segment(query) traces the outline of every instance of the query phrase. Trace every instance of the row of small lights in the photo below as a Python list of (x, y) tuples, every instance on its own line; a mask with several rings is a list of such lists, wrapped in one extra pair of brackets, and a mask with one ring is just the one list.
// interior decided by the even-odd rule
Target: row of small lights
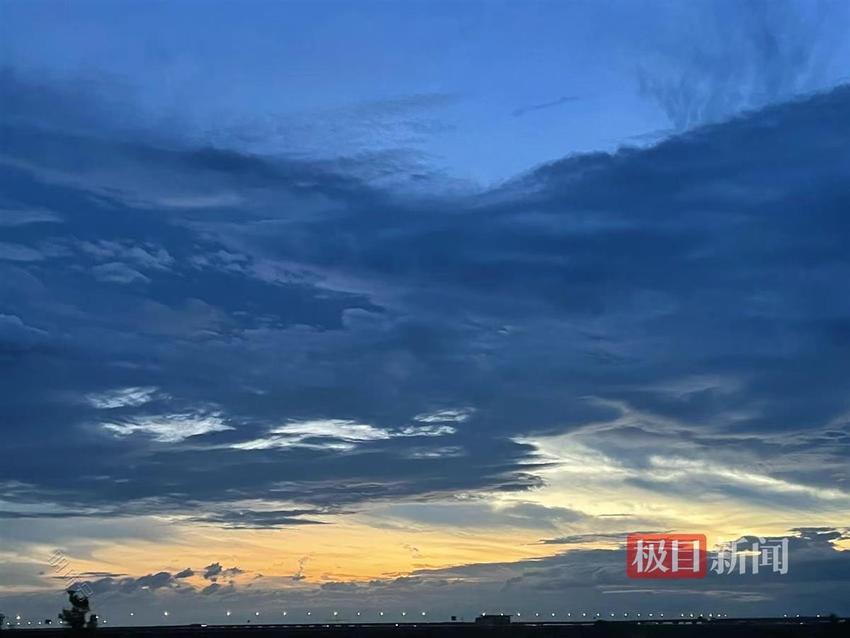
[[(16, 615), (15, 622), (15, 626), (21, 626), (23, 622), (21, 615)], [(51, 621), (36, 621), (35, 625), (51, 624)], [(106, 620), (99, 616), (98, 617), (98, 623), (107, 624)], [(31, 625), (34, 623), (31, 621), (26, 621), (26, 625)], [(12, 626), (12, 621), (8, 621), (7, 624), (8, 626)], [(58, 624), (63, 624), (62, 620), (58, 618)], [(133, 615), (131, 611), (131, 615)]]
[[(704, 614), (684, 613), (680, 613), (680, 617), (687, 618), (703, 617), (714, 618), (728, 617), (728, 614), (716, 614), (710, 613), (705, 616)], [(20, 615), (16, 615), (16, 625), (21, 625), (22, 620)], [(601, 613), (594, 613), (590, 617), (601, 618)], [(98, 616), (98, 622), (107, 623), (107, 620)], [(163, 617), (169, 617), (169, 611), (163, 611)], [(339, 615), (339, 611), (332, 611), (334, 618)], [(382, 617), (386, 615), (384, 611), (379, 611), (378, 615)], [(403, 611), (399, 613), (403, 617), (407, 617), (407, 612)], [(582, 612), (580, 617), (587, 617), (589, 613)], [(519, 618), (523, 615), (519, 611), (514, 615)], [(231, 616), (233, 612), (226, 610), (226, 616)], [(646, 617), (653, 618), (654, 613), (648, 613)], [(422, 610), (421, 616), (425, 617), (428, 613)], [(260, 612), (255, 610), (254, 615), (260, 617)], [(664, 614), (659, 612), (658, 617), (664, 619)], [(288, 611), (282, 611), (283, 617), (288, 615)], [(312, 611), (307, 611), (306, 616), (312, 616)], [(540, 612), (535, 612), (534, 617), (540, 617)], [(613, 618), (618, 616), (613, 612), (609, 615)], [(625, 612), (622, 617), (629, 617), (629, 613)], [(552, 612), (550, 617), (556, 617), (556, 612)], [(641, 617), (641, 613), (636, 613), (634, 617)], [(32, 621), (26, 621), (26, 625), (32, 625)], [(568, 612), (565, 616), (572, 617), (572, 613)], [(37, 621), (36, 625), (41, 625), (43, 621)], [(361, 612), (357, 611), (356, 616), (361, 616)], [(129, 612), (129, 616), (134, 616), (134, 612)], [(817, 614), (815, 618), (820, 618), (821, 614)], [(782, 615), (786, 618), (790, 616), (787, 614)], [(799, 618), (801, 614), (796, 614), (795, 617)], [(480, 615), (486, 615), (485, 611)], [(62, 624), (61, 619), (58, 624)]]
[[(707, 617), (714, 618), (728, 617), (728, 614), (714, 613), (705, 614), (699, 613), (680, 613), (680, 617), (685, 618)], [(601, 613), (590, 614), (582, 612), (580, 617), (587, 617), (589, 616), (598, 618), (603, 617)], [(656, 617), (654, 613), (649, 613), (645, 616), (651, 618)], [(522, 617), (522, 612), (517, 612), (513, 615), (517, 617)], [(403, 617), (407, 617), (407, 612), (403, 611), (399, 613)], [(379, 611), (378, 616), (385, 616), (385, 611)], [(534, 617), (541, 617), (541, 612), (535, 612)], [(228, 609), (225, 616), (231, 616), (232, 612)], [(572, 617), (572, 612), (567, 612), (565, 617)], [(617, 617), (618, 614), (612, 612), (609, 617)], [(634, 617), (642, 617), (642, 613), (635, 613)], [(664, 619), (664, 613), (660, 613), (656, 616)], [(338, 611), (331, 612), (335, 617), (339, 615)], [(426, 616), (428, 612), (422, 611), (420, 616)], [(260, 611), (255, 611), (254, 616), (260, 616)], [(305, 615), (312, 616), (312, 611), (307, 611)], [(557, 617), (556, 612), (552, 612), (550, 617)], [(629, 613), (625, 612), (622, 617), (630, 617)], [(288, 612), (283, 610), (282, 615), (287, 616)], [(362, 615), (360, 611), (356, 612), (357, 617)], [(162, 615), (169, 616), (166, 610)], [(481, 612), (481, 615), (486, 615), (487, 612)], [(788, 617), (788, 614), (784, 614), (783, 617)], [(815, 616), (820, 618), (820, 613)], [(799, 613), (795, 617), (800, 618)], [(503, 612), (498, 615), (505, 615)], [(544, 618), (547, 615), (543, 614)]]

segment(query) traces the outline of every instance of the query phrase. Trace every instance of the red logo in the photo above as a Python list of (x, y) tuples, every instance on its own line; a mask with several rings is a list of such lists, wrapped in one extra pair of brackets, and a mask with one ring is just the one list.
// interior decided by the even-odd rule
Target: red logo
[(629, 578), (652, 579), (684, 579), (703, 578), (707, 572), (706, 549), (706, 536), (702, 534), (630, 534), (627, 538), (627, 574)]

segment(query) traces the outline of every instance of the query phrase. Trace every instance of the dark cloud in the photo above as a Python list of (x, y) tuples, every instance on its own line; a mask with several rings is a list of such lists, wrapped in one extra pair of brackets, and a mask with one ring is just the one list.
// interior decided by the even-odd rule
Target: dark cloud
[(134, 594), (140, 591), (148, 591), (153, 592), (160, 589), (169, 589), (177, 586), (173, 575), (168, 572), (162, 571), (154, 574), (150, 574), (137, 578), (130, 577), (118, 578), (110, 576), (92, 581), (85, 581), (94, 595), (110, 593)]
[(203, 568), (203, 578), (207, 580), (215, 581), (219, 578), (229, 578), (244, 573), (244, 570), (237, 567), (223, 568), (219, 562), (215, 562)]
[(192, 519), (198, 522), (208, 523), (236, 529), (265, 529), (297, 525), (308, 525), (323, 524), (322, 521), (313, 520), (309, 518), (301, 518), (306, 515), (319, 515), (329, 513), (324, 511), (315, 509), (300, 510), (254, 511), (247, 510), (213, 513)]
[(562, 545), (575, 545), (605, 543), (605, 544), (614, 543), (625, 546), (627, 535), (631, 533), (656, 534), (666, 533), (662, 530), (637, 530), (629, 532), (593, 533), (575, 534), (540, 540), (542, 544)]
[(89, 571), (87, 572), (82, 572), (78, 575), (81, 577), (88, 578), (104, 578), (108, 577), (115, 578), (119, 578), (126, 575), (121, 573), (106, 572), (102, 571)]
[(209, 565), (204, 568), (203, 577), (208, 580), (214, 579), (221, 575), (222, 571), (222, 567), (220, 563), (216, 562)]
[[(4, 367), (0, 406), (5, 454), (0, 475), (14, 504), (49, 503), (102, 516), (167, 513), (222, 526), (264, 528), (328, 520), (363, 505), (406, 500), (431, 501), (480, 492), (525, 492), (545, 485), (544, 470), (555, 461), (539, 456), (539, 437), (569, 433), (610, 460), (647, 493), (670, 493), (669, 472), (682, 473), (681, 494), (700, 487), (744, 503), (783, 502), (806, 511), (847, 501), (849, 307), (843, 286), (850, 272), (846, 248), (850, 89), (843, 88), (690, 132), (647, 149), (578, 156), (547, 164), (497, 189), (473, 196), (405, 197), (375, 187), (335, 165), (193, 147), (180, 140), (165, 145), (143, 132), (107, 127), (98, 136), (50, 107), (56, 92), (5, 75), (3, 91), (22, 105), (2, 127), (4, 208), (50, 211), (64, 222), (4, 225), (0, 277), (0, 366)], [(562, 536), (575, 511), (546, 512), (528, 507), (500, 512), (517, 525), (545, 524)], [(277, 501), (261, 511), (243, 504), (257, 498)], [(761, 482), (725, 470), (756, 470)]]
[[(842, 323), (850, 311), (833, 291), (845, 272), (841, 179), (845, 172), (846, 89), (801, 103), (782, 106), (644, 150), (575, 158), (551, 164), (478, 201), (400, 201), (349, 178), (315, 171), (309, 166), (215, 150), (163, 151), (144, 146), (28, 129), (24, 124), (8, 130), (6, 153), (28, 168), (2, 169), (17, 207), (58, 211), (65, 224), (16, 226), (9, 241), (46, 256), (37, 268), (4, 267), (5, 341), (28, 353), (48, 333), (64, 334), (59, 351), (30, 354), (6, 381), (8, 419), (20, 432), (49, 431), (55, 415), (87, 435), (78, 441), (101, 471), (122, 480), (107, 490), (80, 477), (74, 487), (81, 501), (137, 500), (169, 493), (162, 486), (178, 482), (190, 499), (209, 500), (225, 486), (247, 498), (268, 488), (268, 464), (275, 464), (285, 497), (325, 505), (468, 489), (521, 490), (539, 484), (528, 464), (531, 449), (508, 440), (518, 434), (579, 426), (611, 412), (582, 399), (597, 394), (710, 429), (816, 428), (845, 410)], [(314, 448), (228, 449), (227, 445), (254, 440), (288, 419), (347, 418), (381, 428), (402, 428), (423, 411), (471, 406), (478, 409), (450, 435), (420, 440), (371, 438), (346, 451), (319, 443)], [(39, 436), (45, 467), (23, 452), (4, 467), (5, 478), (33, 478), (59, 497), (64, 463)], [(65, 397), (140, 386), (157, 388), (157, 399), (108, 416)], [(714, 381), (678, 394), (663, 387), (696, 372)], [(187, 440), (206, 436), (215, 446), (164, 447), (153, 442)], [(208, 201), (212, 186), (230, 193), (219, 206)], [(13, 434), (11, 444), (24, 452), (34, 439)], [(26, 404), (39, 404), (39, 416), (20, 422)], [(89, 148), (87, 173), (77, 170), (81, 148)], [(139, 463), (125, 465), (122, 454), (141, 454)], [(802, 268), (812, 275), (804, 282), (794, 275)]]

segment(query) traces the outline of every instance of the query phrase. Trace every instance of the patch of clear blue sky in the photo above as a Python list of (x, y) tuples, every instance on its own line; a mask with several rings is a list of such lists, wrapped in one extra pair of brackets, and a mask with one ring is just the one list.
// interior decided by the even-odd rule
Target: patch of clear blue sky
[(460, 1), (256, 2), (189, 1), (175, 2), (32, 2), (6, 0), (2, 5), (2, 64), (50, 80), (93, 81), (148, 124), (246, 151), (329, 158), (405, 148), (430, 170), (483, 185), (510, 177), (537, 164), (578, 152), (612, 149), (623, 143), (643, 143), (656, 133), (723, 117), (746, 107), (839, 83), (850, 58), (844, 38), (848, 25), (841, 3), (791, 2), (532, 2)]

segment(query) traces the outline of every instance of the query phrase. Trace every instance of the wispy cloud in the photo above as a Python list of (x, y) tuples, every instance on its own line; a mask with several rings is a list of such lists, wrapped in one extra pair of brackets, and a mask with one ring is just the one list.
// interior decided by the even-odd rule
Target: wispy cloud
[(157, 388), (153, 387), (129, 387), (98, 393), (93, 393), (86, 396), (86, 400), (94, 407), (100, 409), (111, 409), (125, 407), (135, 407), (143, 405), (151, 401), (157, 392)]
[(9, 227), (23, 226), (31, 224), (50, 223), (61, 223), (62, 219), (59, 215), (47, 209), (42, 208), (20, 209), (0, 208), (0, 227), (4, 226)]
[(102, 428), (119, 436), (126, 436), (136, 433), (150, 434), (153, 440), (164, 443), (176, 443), (192, 437), (235, 429), (223, 420), (219, 414), (186, 413), (184, 414), (171, 414), (131, 417), (119, 422), (108, 422), (100, 424)]
[(580, 100), (581, 98), (577, 96), (564, 96), (551, 101), (528, 105), (516, 108), (510, 113), (515, 117), (520, 117), (532, 112), (554, 108), (560, 106)]
[(456, 431), (453, 427), (444, 425), (406, 426), (399, 429), (388, 429), (342, 419), (327, 419), (324, 420), (297, 421), (272, 429), (267, 437), (232, 444), (233, 448), (245, 450), (257, 450), (274, 448), (303, 447), (323, 449), (351, 450), (359, 444), (375, 441), (380, 441), (398, 437), (429, 437), (450, 435)]

